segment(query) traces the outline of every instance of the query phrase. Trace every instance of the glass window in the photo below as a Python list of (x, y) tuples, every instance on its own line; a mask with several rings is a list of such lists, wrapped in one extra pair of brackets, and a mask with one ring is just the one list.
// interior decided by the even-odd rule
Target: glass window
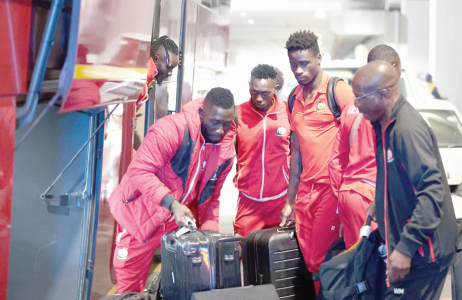
[(462, 147), (462, 126), (459, 119), (453, 110), (419, 110), (419, 111), (426, 121), (434, 131), (439, 147), (445, 147), (449, 148), (454, 147)]

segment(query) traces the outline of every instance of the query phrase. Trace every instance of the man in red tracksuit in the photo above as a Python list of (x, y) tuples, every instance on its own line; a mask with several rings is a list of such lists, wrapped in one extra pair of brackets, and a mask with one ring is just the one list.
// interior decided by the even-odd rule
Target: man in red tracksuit
[(234, 179), (235, 185), (239, 190), (237, 212), (234, 223), (234, 232), (244, 237), (251, 231), (266, 228), (277, 227), (280, 222), (280, 213), (284, 206), (287, 192), (289, 169), (289, 138), (290, 128), (284, 102), (277, 100), (276, 91), (278, 86), (276, 82), (277, 72), (273, 67), (265, 64), (256, 66), (251, 73), (251, 79), (249, 84), (250, 100), (237, 107), (237, 152), (238, 158), (236, 175)]
[[(375, 134), (370, 121), (366, 120), (354, 105), (351, 105), (342, 113), (339, 131), (332, 151), (329, 163), (329, 172), (333, 193), (338, 199), (338, 210), (340, 219), (343, 226), (343, 233), (346, 247), (349, 248), (354, 245), (359, 238), (360, 230), (366, 219), (366, 210), (375, 198), (376, 170), (375, 151), (376, 147)], [(393, 48), (383, 44), (375, 47), (369, 52), (368, 58), (368, 62), (378, 60), (386, 61), (393, 65), (400, 76), (401, 72), (401, 66), (400, 57)], [(373, 222), (372, 229), (377, 228), (377, 224)]]
[(164, 117), (151, 126), (121, 182), (112, 194), (109, 200), (111, 211), (118, 224), (118, 233), (116, 243), (116, 249), (113, 260), (117, 279), (118, 292), (135, 291), (143, 291), (149, 268), (156, 248), (160, 246), (160, 239), (163, 234), (176, 229), (180, 226), (187, 226), (186, 217), (196, 221), (199, 229), (218, 231), (219, 199), (221, 187), (232, 167), (232, 161), (235, 155), (234, 143), (235, 139), (235, 128), (233, 124), (235, 109), (233, 96), (229, 90), (221, 88), (214, 88), (204, 98), (195, 100), (185, 105), (182, 112)]
[(331, 187), (334, 194), (338, 199), (338, 211), (341, 222), (343, 226), (343, 232), (346, 248), (353, 246), (359, 238), (359, 233), (361, 228), (364, 224), (366, 217), (366, 210), (375, 197), (376, 166), (375, 165), (375, 135), (369, 121), (363, 118), (354, 105), (350, 105), (342, 112), (341, 117), (340, 128), (336, 138), (329, 162), (329, 172), (331, 183)]
[[(309, 271), (313, 273), (317, 272), (333, 242), (339, 239), (340, 222), (337, 212), (337, 199), (332, 195), (327, 165), (339, 126), (337, 119), (331, 112), (327, 99), (327, 88), (330, 78), (326, 73), (322, 72), (320, 64), (322, 59), (317, 42), (317, 37), (311, 31), (300, 31), (291, 35), (286, 44), (291, 68), (299, 84), (294, 93), (296, 97), (292, 112), (288, 112), (291, 124), (292, 138), (291, 167), (288, 191), (285, 206), (281, 213), (281, 223), (285, 223), (287, 219), (295, 219), (298, 240)], [(341, 111), (354, 101), (351, 87), (341, 80), (336, 86), (335, 95)], [(318, 292), (320, 285), (319, 280), (315, 276), (315, 287)], [(299, 173), (301, 166), (303, 171)]]

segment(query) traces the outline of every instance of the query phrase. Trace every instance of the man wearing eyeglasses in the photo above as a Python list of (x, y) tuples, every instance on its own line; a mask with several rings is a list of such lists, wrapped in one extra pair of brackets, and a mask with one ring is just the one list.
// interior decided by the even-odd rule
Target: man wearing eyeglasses
[[(331, 182), (331, 187), (334, 195), (338, 197), (338, 209), (339, 215), (343, 228), (343, 233), (345, 244), (347, 249), (354, 245), (359, 238), (360, 230), (366, 219), (366, 210), (375, 198), (376, 173), (375, 150), (375, 135), (371, 123), (360, 114), (357, 108), (352, 104), (345, 109), (341, 115), (341, 121), (329, 162), (329, 174)], [(401, 72), (401, 64), (399, 55), (393, 48), (383, 44), (375, 47), (368, 53), (368, 62), (379, 60), (386, 61), (392, 64), (400, 76)], [(376, 224), (374, 222), (371, 227), (376, 228)], [(368, 95), (361, 95), (358, 100)]]
[(392, 65), (383, 61), (374, 61), (359, 69), (352, 80), (353, 91), (356, 97), (355, 105), (367, 120), (371, 121), (376, 134), (377, 144), (376, 160), (377, 168), (377, 179), (376, 198), (367, 211), (367, 215), (377, 220), (379, 232), (386, 245), (387, 259), (387, 292), (383, 299), (439, 299), (449, 267), (454, 263), (457, 243), (457, 233), (454, 209), (435, 135), (427, 123), (400, 93), (398, 87), (399, 77)]

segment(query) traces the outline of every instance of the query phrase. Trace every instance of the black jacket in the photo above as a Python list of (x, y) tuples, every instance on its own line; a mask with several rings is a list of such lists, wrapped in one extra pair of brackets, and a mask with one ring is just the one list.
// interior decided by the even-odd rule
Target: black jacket
[(425, 275), (432, 271), (438, 272), (451, 265), (455, 257), (457, 242), (456, 220), (450, 191), (445, 174), (436, 139), (432, 130), (417, 110), (410, 105), (402, 95), (392, 111), (391, 120), (383, 133), (379, 122), (373, 123), (377, 138), (377, 176), (376, 199), (377, 219), (381, 236), (386, 241), (389, 256), (395, 249), (412, 258), (411, 274), (422, 268), (426, 268)]

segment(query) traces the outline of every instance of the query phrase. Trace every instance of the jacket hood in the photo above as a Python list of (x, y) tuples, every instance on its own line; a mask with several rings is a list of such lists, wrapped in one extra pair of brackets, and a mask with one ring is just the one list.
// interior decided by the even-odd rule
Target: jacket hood
[(199, 113), (199, 109), (203, 107), (204, 102), (205, 98), (198, 98), (184, 105), (182, 109), (182, 113), (184, 114), (190, 133), (192, 140), (196, 141), (200, 132), (201, 125), (201, 121)]

